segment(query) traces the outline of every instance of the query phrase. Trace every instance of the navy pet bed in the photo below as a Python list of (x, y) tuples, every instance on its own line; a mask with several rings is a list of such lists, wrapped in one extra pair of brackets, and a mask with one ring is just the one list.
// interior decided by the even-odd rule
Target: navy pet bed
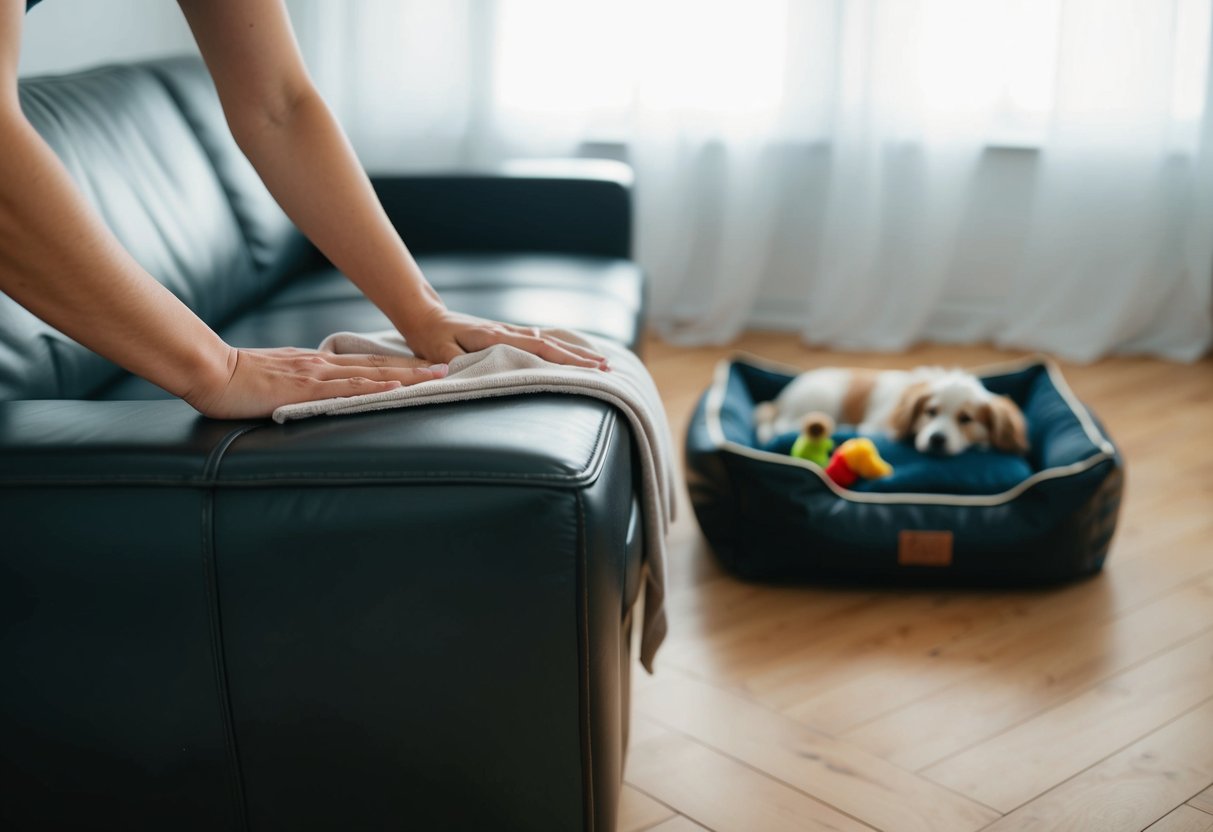
[[(1041, 359), (976, 372), (988, 389), (1016, 400), (1027, 418), (1031, 448), (1027, 458), (978, 448), (947, 458), (919, 454), (907, 443), (875, 439), (881, 453), (896, 469), (886, 480), (862, 481), (849, 490), (838, 486), (814, 463), (787, 455), (796, 435), (778, 436), (764, 448), (755, 439), (752, 414), (755, 404), (774, 398), (798, 371), (739, 356), (720, 364), (689, 425), (686, 443), (687, 480), (697, 520), (724, 567), (743, 577), (982, 585), (1022, 585), (1062, 581), (1098, 572), (1103, 563), (1115, 528), (1123, 485), (1122, 459), (1100, 424), (1073, 395), (1055, 364)], [(841, 426), (836, 441), (852, 436)]]

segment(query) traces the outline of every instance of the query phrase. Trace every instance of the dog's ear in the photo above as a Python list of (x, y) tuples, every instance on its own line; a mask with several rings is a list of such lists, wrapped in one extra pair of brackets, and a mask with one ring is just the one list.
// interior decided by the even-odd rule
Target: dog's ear
[(914, 432), (914, 426), (930, 395), (929, 385), (925, 382), (918, 382), (911, 385), (904, 390), (890, 418), (890, 424), (895, 439), (903, 441), (911, 437)]
[(1026, 453), (1029, 448), (1025, 418), (1018, 406), (1006, 396), (995, 396), (979, 408), (978, 416), (988, 429), (992, 446), (1000, 450), (1020, 454)]

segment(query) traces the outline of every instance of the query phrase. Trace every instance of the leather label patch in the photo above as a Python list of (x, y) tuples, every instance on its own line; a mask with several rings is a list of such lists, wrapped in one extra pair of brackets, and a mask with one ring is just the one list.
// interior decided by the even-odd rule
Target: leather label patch
[(952, 563), (953, 535), (951, 531), (914, 531), (904, 530), (899, 533), (898, 564), (905, 566), (925, 566), (938, 567), (947, 566)]

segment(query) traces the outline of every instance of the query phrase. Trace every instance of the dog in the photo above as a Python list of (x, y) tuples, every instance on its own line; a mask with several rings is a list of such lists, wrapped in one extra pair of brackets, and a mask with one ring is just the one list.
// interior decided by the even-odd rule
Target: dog
[(754, 414), (757, 439), (764, 445), (781, 433), (801, 430), (806, 416), (824, 413), (840, 423), (857, 425), (859, 434), (872, 435), (883, 433), (898, 440), (911, 441), (919, 452), (952, 456), (976, 445), (1024, 455), (1029, 449), (1026, 421), (1020, 409), (1010, 398), (990, 393), (974, 375), (957, 369), (922, 367), (907, 371), (833, 368), (823, 368), (802, 373), (786, 386), (775, 400), (758, 404)]

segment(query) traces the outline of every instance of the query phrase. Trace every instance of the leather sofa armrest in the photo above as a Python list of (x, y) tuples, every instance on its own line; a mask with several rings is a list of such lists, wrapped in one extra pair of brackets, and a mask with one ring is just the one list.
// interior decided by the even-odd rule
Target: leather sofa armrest
[[(94, 802), (57, 799), (73, 789), (68, 770), (138, 828), (174, 826), (164, 815), (187, 805), (198, 829), (235, 828), (243, 815), (251, 826), (369, 826), (387, 817), (407, 817), (424, 827), (613, 829), (627, 728), (629, 602), (640, 575), (630, 434), (616, 410), (590, 398), (543, 394), (280, 424), (205, 420), (181, 400), (0, 402), (0, 661), (20, 669), (1, 696), (10, 719), (0, 738), (22, 797), (10, 811), (17, 818), (49, 817), (54, 828), (73, 826)], [(105, 727), (94, 747), (83, 748), (72, 731), (80, 724)], [(154, 788), (173, 799), (146, 802), (147, 770), (163, 772)], [(541, 793), (526, 787), (537, 778), (553, 787)]]
[(563, 160), (532, 160), (510, 163), (494, 173), (469, 173), (387, 176), (375, 176), (372, 182), (392, 222), (415, 254), (450, 253), (550, 252), (621, 258), (631, 258), (631, 169), (613, 160)]
[(263, 422), (216, 421), (204, 418), (182, 400), (170, 399), (145, 401), (27, 400), (0, 402), (0, 488), (44, 485), (140, 484), (149, 485), (191, 485), (208, 481), (225, 447), (238, 435)]

